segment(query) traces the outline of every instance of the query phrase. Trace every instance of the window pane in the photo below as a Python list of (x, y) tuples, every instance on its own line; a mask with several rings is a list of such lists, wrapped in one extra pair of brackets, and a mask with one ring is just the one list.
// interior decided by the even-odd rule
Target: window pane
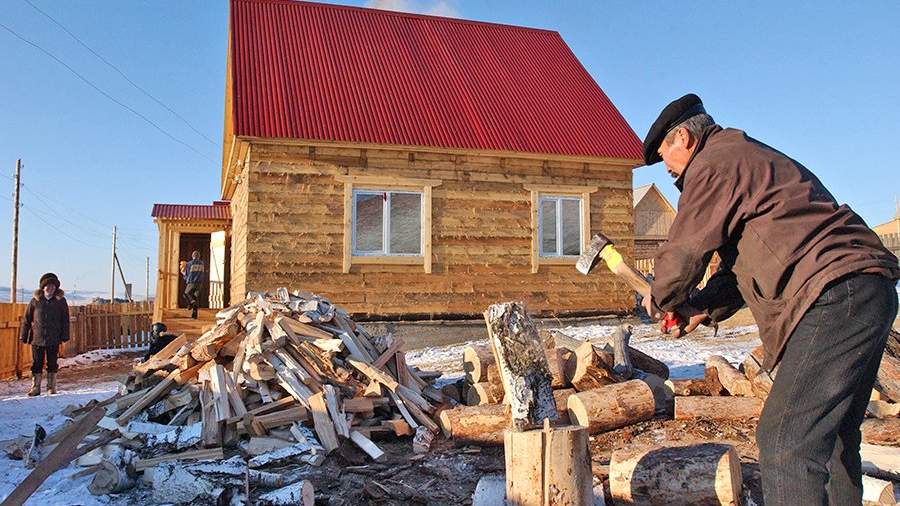
[(390, 224), (390, 254), (421, 254), (421, 194), (391, 193)]
[(356, 219), (355, 228), (356, 252), (383, 252), (383, 194), (356, 194)]
[(572, 199), (561, 200), (562, 213), (563, 255), (579, 255), (581, 252), (581, 243), (580, 230), (581, 226), (580, 213), (580, 201)]
[(556, 199), (545, 199), (541, 201), (541, 216), (540, 229), (541, 252), (545, 255), (556, 255), (557, 249), (557, 228), (556, 203)]

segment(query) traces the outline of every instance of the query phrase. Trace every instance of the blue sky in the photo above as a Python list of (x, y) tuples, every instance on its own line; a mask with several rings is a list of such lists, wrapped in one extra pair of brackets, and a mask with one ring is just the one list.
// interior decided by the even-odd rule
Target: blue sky
[[(69, 290), (109, 290), (111, 225), (120, 226), (120, 256), (126, 276), (134, 280), (136, 294), (144, 294), (144, 258), (150, 256), (152, 274), (156, 268), (156, 228), (148, 215), (153, 202), (209, 202), (218, 197), (228, 5), (223, 1), (66, 1), (30, 0), (162, 102), (188, 120), (190, 127), (140, 92), (23, 0), (6, 0), (0, 8), (0, 22), (55, 55), (107, 93), (161, 127), (178, 142), (111, 101), (43, 53), (0, 28), (0, 48), (6, 72), (0, 82), (0, 187), (0, 223), (11, 223), (11, 177), (16, 157), (24, 160), (20, 247), (19, 286), (33, 287), (42, 271), (55, 270)], [(689, 2), (454, 0), (360, 0), (341, 3), (387, 7), (557, 30), (641, 138), (664, 104), (687, 92), (697, 92), (720, 124), (741, 128), (813, 169), (840, 201), (849, 203), (871, 226), (891, 218), (900, 185), (892, 157), (900, 135), (900, 36), (896, 30), (900, 2), (878, 1), (850, 4), (843, 2)], [(674, 204), (678, 197), (661, 165), (635, 170), (634, 185), (657, 182)], [(0, 255), (9, 258), (11, 227), (0, 235)], [(0, 269), (0, 285), (9, 285), (9, 269)]]

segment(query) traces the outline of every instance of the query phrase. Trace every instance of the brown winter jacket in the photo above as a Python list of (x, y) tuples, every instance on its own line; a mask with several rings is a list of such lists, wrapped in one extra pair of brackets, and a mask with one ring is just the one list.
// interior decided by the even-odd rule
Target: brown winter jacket
[(652, 296), (662, 310), (673, 311), (688, 300), (691, 289), (698, 284), (713, 253), (717, 251), (722, 259), (722, 267), (699, 296), (690, 300), (700, 308), (709, 310), (714, 319), (725, 319), (746, 303), (757, 322), (766, 353), (765, 368), (770, 369), (776, 364), (789, 337), (799, 321), (829, 283), (848, 274), (861, 272), (878, 274), (894, 280), (900, 278), (898, 259), (885, 248), (876, 234), (846, 205), (839, 205), (814, 174), (794, 160), (738, 130), (713, 125), (704, 130), (694, 154), (675, 185), (682, 191), (676, 217), (670, 229), (667, 242), (656, 253)]
[(30, 343), (34, 346), (53, 346), (69, 340), (69, 331), (70, 327), (68, 306), (62, 289), (57, 289), (53, 297), (48, 300), (44, 295), (42, 290), (36, 290), (26, 309), (22, 322), (20, 340), (25, 343)]

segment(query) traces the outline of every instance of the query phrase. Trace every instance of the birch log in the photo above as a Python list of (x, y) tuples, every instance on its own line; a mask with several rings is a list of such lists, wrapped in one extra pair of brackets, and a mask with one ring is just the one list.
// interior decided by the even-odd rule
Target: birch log
[(523, 302), (508, 302), (490, 306), (484, 314), (493, 351), (498, 363), (507, 400), (510, 406), (513, 426), (514, 430), (524, 430), (542, 425), (544, 419), (556, 420), (557, 416), (556, 406), (552, 394), (552, 378), (536, 325), (527, 314)]
[(732, 445), (709, 443), (686, 446), (626, 448), (614, 451), (611, 458), (609, 479), (611, 496), (615, 503), (639, 506), (670, 506), (739, 505), (742, 482), (739, 457)]
[(760, 399), (753, 397), (714, 397), (693, 396), (689, 397), (675, 397), (675, 419), (694, 419), (698, 418), (715, 419), (728, 419), (757, 418), (761, 414), (763, 403)]

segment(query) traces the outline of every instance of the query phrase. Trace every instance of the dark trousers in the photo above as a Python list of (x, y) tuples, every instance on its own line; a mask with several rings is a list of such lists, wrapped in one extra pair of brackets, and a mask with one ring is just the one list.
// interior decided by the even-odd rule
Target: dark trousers
[(862, 492), (860, 450), (861, 436), (860, 429), (891, 325), (898, 311), (898, 297), (892, 281), (875, 275), (856, 275), (837, 281), (828, 287), (804, 316), (790, 338), (783, 354), (775, 381), (762, 413), (757, 432), (765, 506), (797, 505), (814, 506), (820, 505), (845, 506), (861, 504)]
[(46, 358), (46, 369), (48, 373), (56, 373), (58, 370), (58, 360), (59, 344), (49, 346), (40, 346), (32, 345), (32, 364), (31, 371), (33, 375), (42, 374)]
[(199, 306), (199, 301), (201, 288), (199, 283), (188, 283), (186, 287), (184, 292), (188, 302), (190, 308), (195, 312)]

